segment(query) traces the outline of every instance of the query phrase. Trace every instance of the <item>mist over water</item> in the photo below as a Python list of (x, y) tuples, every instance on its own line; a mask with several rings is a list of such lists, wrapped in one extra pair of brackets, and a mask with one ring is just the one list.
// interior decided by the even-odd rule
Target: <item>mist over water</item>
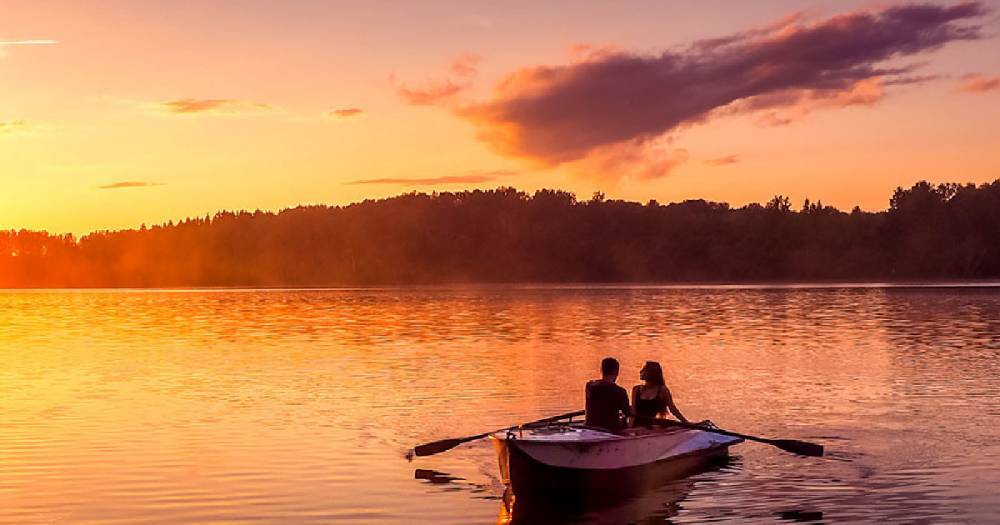
[(582, 407), (582, 389), (606, 354), (622, 361), (621, 384), (631, 387), (644, 360), (660, 360), (678, 406), (691, 420), (710, 419), (724, 428), (765, 436), (814, 440), (827, 445), (827, 458), (798, 458), (752, 442), (734, 448), (731, 462), (603, 510), (514, 505), (514, 514), (555, 522), (615, 522), (799, 521), (995, 522), (1000, 513), (1000, 359), (1000, 287), (563, 287), (523, 286), (319, 290), (35, 291), (0, 292), (0, 523), (189, 523), (193, 522), (490, 523), (507, 518), (492, 448), (485, 440), (409, 464), (402, 454), (416, 443), (479, 432)]

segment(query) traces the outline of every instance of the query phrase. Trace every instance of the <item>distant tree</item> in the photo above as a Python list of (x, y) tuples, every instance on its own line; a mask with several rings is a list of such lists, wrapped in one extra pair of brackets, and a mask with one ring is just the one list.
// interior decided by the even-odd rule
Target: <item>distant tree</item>
[(787, 212), (791, 211), (791, 203), (789, 198), (785, 196), (780, 195), (776, 195), (765, 205), (765, 209), (774, 210), (782, 212)]
[(220, 211), (215, 214), (129, 230), (95, 232), (81, 238), (24, 230), (0, 231), (0, 287), (143, 286), (270, 286), (542, 281), (561, 282), (801, 280), (822, 279), (897, 279), (1000, 278), (1000, 180), (981, 185), (919, 182), (908, 189), (896, 188), (885, 212), (866, 212), (855, 206), (849, 214), (807, 199), (799, 212), (792, 211), (789, 198), (778, 194), (764, 206), (754, 203), (735, 210), (726, 204), (696, 199), (664, 205), (652, 200), (645, 204), (609, 199), (599, 192), (583, 203), (566, 191), (542, 189), (530, 195), (512, 188), (426, 194), (413, 192), (382, 200), (369, 199), (345, 206), (301, 206), (277, 212)]

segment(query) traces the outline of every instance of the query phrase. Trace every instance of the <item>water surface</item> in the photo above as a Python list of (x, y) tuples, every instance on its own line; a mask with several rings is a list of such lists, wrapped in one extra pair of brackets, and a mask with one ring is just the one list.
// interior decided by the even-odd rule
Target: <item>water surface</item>
[(749, 433), (824, 442), (828, 458), (798, 458), (755, 443), (738, 446), (730, 463), (603, 509), (514, 504), (514, 521), (614, 523), (623, 522), (793, 521), (834, 523), (875, 520), (920, 523), (997, 522), (1000, 511), (1000, 287), (889, 288), (881, 287), (531, 287), (509, 287), (232, 291), (0, 291), (0, 523), (188, 523), (192, 522), (493, 523), (509, 519), (489, 442), (477, 442), (438, 456), (407, 462), (402, 454), (415, 443), (481, 431), (580, 407), (582, 387), (605, 355), (616, 355), (623, 364), (622, 383), (631, 387), (644, 360), (661, 360), (676, 401), (687, 416)]

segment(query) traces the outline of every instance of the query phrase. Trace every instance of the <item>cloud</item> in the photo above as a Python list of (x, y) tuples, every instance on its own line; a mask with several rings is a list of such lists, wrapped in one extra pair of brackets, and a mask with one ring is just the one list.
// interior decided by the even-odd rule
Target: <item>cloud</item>
[(30, 39), (26, 40), (0, 40), (0, 46), (28, 45), (54, 45), (60, 43), (56, 40), (46, 39)]
[(163, 186), (163, 183), (139, 181), (122, 181), (111, 183), (106, 185), (98, 186), (98, 189), (106, 190), (111, 189), (135, 188), (142, 187)]
[(328, 113), (328, 117), (339, 119), (344, 119), (358, 116), (362, 114), (363, 110), (359, 108), (344, 108), (334, 110)]
[(48, 39), (26, 39), (22, 40), (0, 40), (0, 57), (6, 56), (6, 48), (13, 46), (27, 46), (50, 45), (54, 45), (60, 43), (56, 40)]
[(581, 176), (599, 179), (608, 182), (623, 179), (629, 179), (646, 182), (667, 176), (676, 168), (687, 161), (690, 156), (686, 149), (669, 147), (669, 141), (649, 141), (637, 139), (629, 141), (598, 147), (581, 160), (569, 164), (571, 171)]
[(259, 112), (273, 110), (272, 106), (263, 103), (231, 99), (196, 99), (188, 98), (167, 101), (155, 104), (156, 109), (163, 113), (188, 115), (195, 114), (234, 114)]
[(478, 65), (481, 61), (481, 57), (473, 53), (465, 53), (453, 59), (448, 67), (449, 75), (444, 78), (428, 80), (420, 87), (411, 87), (405, 84), (400, 84), (396, 86), (397, 93), (408, 105), (441, 105), (451, 102), (456, 96), (472, 87), (474, 78), (478, 73)]
[(448, 70), (454, 75), (461, 78), (473, 78), (478, 72), (478, 65), (482, 60), (481, 56), (475, 53), (463, 53), (452, 60)]
[(604, 148), (624, 144), (627, 152), (686, 127), (727, 114), (753, 112), (766, 124), (786, 124), (815, 109), (873, 104), (885, 97), (885, 86), (920, 81), (912, 75), (915, 67), (890, 67), (885, 63), (931, 51), (950, 42), (980, 38), (980, 26), (970, 22), (986, 14), (979, 2), (951, 5), (909, 4), (872, 11), (856, 11), (807, 24), (798, 14), (767, 27), (694, 43), (687, 48), (651, 56), (611, 50), (568, 65), (527, 67), (514, 71), (499, 83), (490, 99), (455, 109), (456, 114), (477, 126), (478, 138), (503, 156), (526, 159), (547, 167), (582, 160)]
[(467, 83), (456, 83), (450, 80), (444, 80), (442, 81), (432, 81), (420, 88), (410, 88), (404, 85), (398, 86), (397, 91), (398, 95), (407, 103), (411, 105), (438, 105), (451, 99), (456, 95), (470, 87)]
[(722, 166), (734, 164), (740, 162), (740, 157), (734, 154), (733, 155), (729, 155), (705, 160), (705, 163), (712, 166)]
[(451, 184), (473, 184), (493, 181), (500, 177), (514, 175), (517, 173), (509, 170), (495, 170), (491, 171), (473, 171), (460, 175), (429, 178), (388, 178), (366, 179), (356, 180), (344, 183), (350, 185), (400, 185), (423, 186)]
[(608, 56), (621, 53), (621, 49), (616, 45), (610, 43), (598, 45), (584, 42), (570, 44), (567, 49), (571, 59), (576, 62), (599, 59)]
[(12, 120), (0, 121), (0, 136), (23, 134), (29, 133), (31, 130), (31, 126), (24, 120), (16, 119), (18, 120)]
[(715, 112), (715, 115), (745, 113), (756, 113), (756, 123), (763, 126), (784, 126), (800, 120), (817, 109), (835, 109), (856, 106), (873, 105), (885, 98), (885, 85), (881, 76), (860, 80), (840, 90), (827, 90), (795, 89), (756, 96), (734, 102)]
[(990, 77), (982, 74), (969, 74), (962, 77), (962, 81), (958, 84), (957, 89), (962, 92), (973, 93), (978, 93), (992, 91), (1000, 89), (1000, 75)]

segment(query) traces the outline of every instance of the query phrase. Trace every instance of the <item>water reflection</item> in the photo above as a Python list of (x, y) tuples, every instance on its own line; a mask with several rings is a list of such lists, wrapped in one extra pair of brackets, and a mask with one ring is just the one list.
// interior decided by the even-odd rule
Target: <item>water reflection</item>
[[(503, 488), (496, 478), (496, 460), (488, 443), (472, 443), (412, 465), (399, 458), (413, 444), (478, 432), (580, 408), (582, 386), (604, 355), (616, 355), (622, 363), (622, 384), (632, 386), (645, 360), (660, 360), (679, 406), (687, 416), (751, 434), (820, 441), (828, 446), (829, 458), (797, 458), (750, 442), (736, 448), (742, 467), (698, 475), (675, 506), (669, 489), (644, 514), (682, 524), (723, 520), (763, 521), (822, 518), (827, 523), (896, 519), (908, 522), (991, 522), (1000, 512), (994, 488), (1000, 479), (1000, 288), (457, 287), (352, 290), (0, 292), (0, 523), (100, 523), (240, 521), (382, 523), (493, 523)], [(414, 482), (414, 468), (438, 472)]]
[(416, 469), (414, 472), (414, 479), (426, 481), (433, 484), (447, 484), (459, 481), (464, 481), (464, 478), (456, 477), (446, 473), (428, 469)]
[(508, 489), (504, 491), (503, 501), (497, 521), (498, 525), (520, 525), (541, 523), (554, 524), (583, 524), (588, 525), (634, 523), (664, 523), (679, 514), (684, 500), (691, 494), (699, 480), (711, 473), (719, 473), (725, 469), (736, 470), (738, 464), (730, 458), (720, 458), (716, 461), (703, 465), (683, 478), (664, 481), (660, 486), (651, 488), (639, 494), (625, 494), (615, 493), (612, 486), (604, 495), (592, 495), (585, 499), (568, 497), (556, 498), (547, 497), (541, 498), (525, 495), (517, 497)]
[(823, 513), (819, 511), (810, 511), (798, 509), (793, 509), (776, 513), (777, 518), (780, 520), (796, 522), (815, 523), (822, 523)]

